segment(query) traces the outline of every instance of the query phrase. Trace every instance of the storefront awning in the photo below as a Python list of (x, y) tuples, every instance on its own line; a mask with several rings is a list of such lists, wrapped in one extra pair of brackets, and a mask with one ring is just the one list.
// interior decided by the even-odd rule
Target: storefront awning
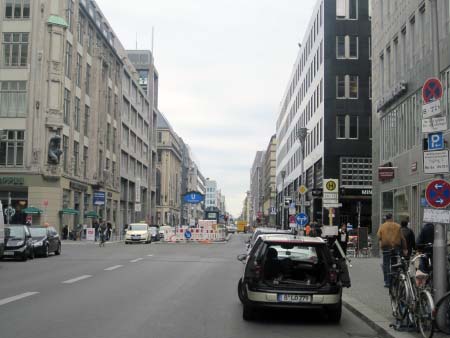
[(92, 211), (88, 211), (90, 212), (86, 212), (84, 216), (86, 217), (84, 218), (93, 218), (91, 219), (97, 218), (99, 217), (97, 213), (98, 212)]
[(74, 209), (66, 208), (63, 209), (59, 212), (64, 215), (78, 215), (79, 213), (79, 211)]
[(22, 212), (29, 215), (39, 215), (43, 213), (44, 212), (40, 209), (35, 207), (29, 207), (24, 209), (23, 208)]

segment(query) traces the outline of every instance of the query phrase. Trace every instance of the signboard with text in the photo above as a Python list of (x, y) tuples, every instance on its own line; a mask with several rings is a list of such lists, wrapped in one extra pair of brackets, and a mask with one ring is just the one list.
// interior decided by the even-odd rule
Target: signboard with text
[(423, 119), (422, 122), (422, 132), (425, 133), (432, 133), (436, 132), (445, 131), (447, 130), (447, 120), (446, 116), (442, 116), (444, 117), (436, 117), (429, 119)]
[(105, 202), (106, 196), (105, 192), (101, 191), (95, 191), (93, 195), (93, 205), (100, 206), (105, 205)]
[(424, 174), (430, 174), (449, 173), (449, 154), (448, 150), (442, 150), (438, 151), (423, 151)]

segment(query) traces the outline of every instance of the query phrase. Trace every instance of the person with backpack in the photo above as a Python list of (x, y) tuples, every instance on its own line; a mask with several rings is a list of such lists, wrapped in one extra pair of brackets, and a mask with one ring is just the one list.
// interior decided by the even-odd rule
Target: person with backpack
[(416, 248), (415, 235), (413, 231), (413, 230), (408, 227), (409, 223), (408, 220), (404, 220), (402, 221), (401, 222), (401, 231), (405, 240), (406, 244), (407, 253), (403, 256), (408, 259), (411, 257), (412, 253)]

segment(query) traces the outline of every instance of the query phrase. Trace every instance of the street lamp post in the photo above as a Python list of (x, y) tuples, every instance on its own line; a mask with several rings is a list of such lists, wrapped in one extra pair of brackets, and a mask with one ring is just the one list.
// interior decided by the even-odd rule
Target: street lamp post
[(282, 184), (282, 199), (281, 197), (282, 213), (281, 224), (281, 228), (284, 229), (285, 225), (284, 219), (285, 209), (285, 204), (284, 197), (285, 199), (284, 192), (284, 182), (285, 180), (286, 172), (284, 169), (282, 172), (281, 170)]
[[(301, 181), (300, 185), (305, 185), (304, 168), (304, 155), (305, 143), (308, 132), (307, 128), (303, 127), (299, 129), (297, 134), (297, 138), (300, 142), (301, 158), (301, 163), (300, 161), (301, 167)], [(305, 194), (301, 194), (301, 212), (305, 214)]]

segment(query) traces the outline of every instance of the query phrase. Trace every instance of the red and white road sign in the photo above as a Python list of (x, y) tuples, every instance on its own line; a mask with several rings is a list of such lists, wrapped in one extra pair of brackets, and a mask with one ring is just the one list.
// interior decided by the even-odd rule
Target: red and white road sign
[(428, 204), (434, 208), (446, 208), (450, 203), (450, 186), (449, 182), (441, 179), (437, 179), (429, 183), (427, 187), (425, 196)]
[(437, 78), (428, 78), (430, 79), (426, 80), (422, 88), (422, 96), (424, 103), (428, 103), (439, 100), (441, 99), (443, 94), (443, 90), (441, 81)]

